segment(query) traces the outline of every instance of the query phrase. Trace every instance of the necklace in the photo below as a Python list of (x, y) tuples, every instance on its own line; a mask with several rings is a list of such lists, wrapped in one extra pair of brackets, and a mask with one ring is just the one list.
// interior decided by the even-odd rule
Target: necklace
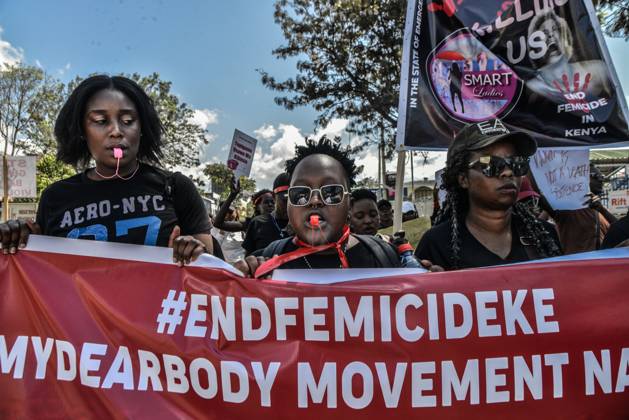
[(307, 258), (306, 257), (305, 255), (303, 258), (307, 265), (309, 269), (312, 269), (312, 267)]
[[(113, 175), (109, 176), (105, 176), (98, 172), (97, 168), (95, 166), (94, 169), (95, 173), (100, 177), (104, 179), (111, 179), (115, 177), (117, 177), (125, 181), (130, 179), (134, 177), (139, 169), (140, 165), (139, 166), (139, 162), (136, 161), (136, 167), (135, 169), (130, 176), (126, 177), (119, 175), (118, 171), (118, 167), (117, 165), (116, 171)], [(119, 164), (119, 159), (118, 162)]]
[[(301, 257), (303, 258), (309, 269), (313, 269), (313, 268), (310, 263), (306, 256)], [(337, 268), (343, 268), (342, 264), (339, 263), (339, 267)]]

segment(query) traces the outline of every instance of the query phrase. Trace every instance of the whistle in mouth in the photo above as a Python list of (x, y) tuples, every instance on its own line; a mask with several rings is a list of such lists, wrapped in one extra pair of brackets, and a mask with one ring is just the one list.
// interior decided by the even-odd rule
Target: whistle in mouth
[(318, 227), (320, 223), (320, 219), (318, 215), (311, 215), (309, 221), (311, 226), (316, 227)]
[(114, 149), (113, 147), (114, 157), (114, 158), (119, 159), (121, 159), (123, 156), (123, 151), (121, 148), (117, 147), (115, 147)]

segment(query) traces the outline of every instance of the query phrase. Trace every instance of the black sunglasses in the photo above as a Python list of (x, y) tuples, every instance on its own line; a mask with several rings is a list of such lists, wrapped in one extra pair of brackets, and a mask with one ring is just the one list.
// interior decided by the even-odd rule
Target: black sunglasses
[(483, 156), (469, 163), (469, 168), (477, 169), (487, 177), (494, 177), (498, 176), (507, 168), (511, 169), (513, 175), (518, 177), (526, 175), (529, 171), (529, 158), (520, 156), (509, 157), (489, 156)]
[(325, 205), (338, 205), (342, 203), (344, 196), (348, 193), (343, 185), (337, 184), (333, 184), (331, 185), (326, 185), (322, 186), (318, 189), (313, 189), (306, 186), (296, 186), (288, 188), (288, 200), (291, 205), (296, 206), (305, 206), (309, 204), (312, 198), (313, 192), (317, 191)]

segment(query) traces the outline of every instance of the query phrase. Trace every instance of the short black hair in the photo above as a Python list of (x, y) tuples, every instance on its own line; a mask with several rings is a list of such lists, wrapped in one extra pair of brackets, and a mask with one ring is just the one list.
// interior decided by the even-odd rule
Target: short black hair
[(365, 188), (361, 188), (359, 189), (353, 190), (351, 193), (351, 205), (352, 205), (357, 201), (365, 199), (370, 200), (377, 204), (377, 198), (375, 194), (370, 190)]
[(316, 141), (313, 139), (307, 139), (305, 146), (295, 146), (295, 157), (286, 161), (286, 171), (291, 177), (297, 165), (306, 157), (317, 154), (322, 154), (330, 156), (339, 162), (344, 169), (348, 182), (350, 188), (354, 185), (356, 176), (362, 171), (362, 167), (357, 167), (355, 163), (354, 159), (350, 158), (350, 147), (343, 148), (339, 141), (332, 141), (325, 136)]
[(265, 194), (273, 194), (273, 192), (271, 190), (267, 189), (263, 189), (254, 193), (251, 198), (252, 202), (255, 202), (260, 197)]
[(377, 202), (377, 207), (379, 208), (383, 207), (392, 208), (391, 202), (385, 199), (382, 199)]
[(273, 190), (274, 190), (279, 187), (285, 186), (289, 186), (290, 184), (290, 175), (284, 172), (278, 175), (275, 179), (273, 183)]
[(163, 127), (158, 114), (151, 99), (139, 85), (131, 79), (121, 76), (96, 75), (83, 80), (72, 92), (62, 107), (57, 118), (54, 129), (54, 134), (58, 144), (57, 159), (65, 163), (75, 166), (86, 166), (92, 159), (84, 137), (83, 122), (87, 103), (93, 95), (100, 91), (109, 89), (121, 92), (133, 102), (137, 109), (142, 135), (138, 152), (138, 159), (146, 162), (158, 164), (160, 159), (163, 155), (161, 151)]

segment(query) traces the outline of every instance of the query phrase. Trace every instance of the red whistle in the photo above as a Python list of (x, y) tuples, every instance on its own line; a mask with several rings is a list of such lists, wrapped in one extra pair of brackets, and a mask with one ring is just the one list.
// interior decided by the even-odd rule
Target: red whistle
[(311, 215), (309, 221), (312, 227), (318, 227), (320, 223), (320, 219), (318, 215)]

